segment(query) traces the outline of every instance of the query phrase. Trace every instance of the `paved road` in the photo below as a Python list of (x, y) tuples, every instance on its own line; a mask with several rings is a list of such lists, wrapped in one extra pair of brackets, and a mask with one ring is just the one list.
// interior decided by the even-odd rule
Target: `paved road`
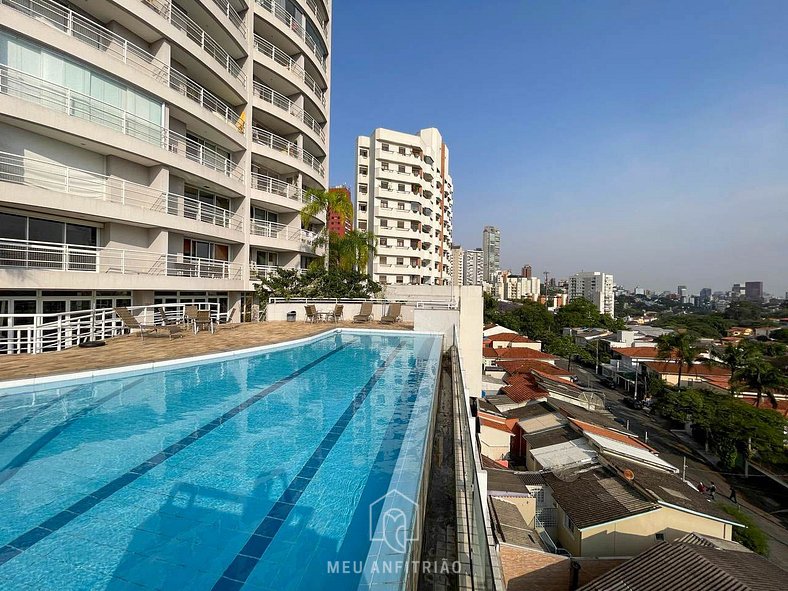
[[(788, 519), (788, 496), (786, 489), (773, 483), (763, 476), (752, 476), (747, 480), (736, 474), (722, 474), (713, 466), (709, 464), (697, 450), (681, 440), (669, 430), (661, 419), (643, 411), (630, 408), (623, 404), (624, 392), (603, 387), (594, 372), (573, 364), (572, 369), (580, 378), (579, 383), (597, 388), (604, 393), (608, 409), (617, 418), (628, 423), (630, 431), (646, 441), (659, 452), (661, 458), (682, 469), (686, 458), (686, 478), (693, 483), (703, 482), (707, 485), (714, 481), (718, 491), (717, 499), (724, 503), (730, 503), (726, 497), (730, 494), (730, 482), (735, 483), (740, 506), (769, 537), (770, 559), (788, 571), (788, 530), (784, 525)], [(565, 367), (566, 362), (560, 359), (559, 363)]]

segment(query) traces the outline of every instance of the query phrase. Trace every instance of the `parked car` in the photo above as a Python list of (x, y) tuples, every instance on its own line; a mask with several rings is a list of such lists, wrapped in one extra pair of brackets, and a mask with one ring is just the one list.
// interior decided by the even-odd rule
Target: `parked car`
[(643, 408), (643, 402), (632, 397), (627, 396), (623, 398), (623, 403), (627, 406), (631, 408), (639, 410)]
[(611, 378), (607, 377), (602, 377), (600, 380), (600, 384), (605, 387), (613, 389), (614, 387), (615, 389), (615, 383)]

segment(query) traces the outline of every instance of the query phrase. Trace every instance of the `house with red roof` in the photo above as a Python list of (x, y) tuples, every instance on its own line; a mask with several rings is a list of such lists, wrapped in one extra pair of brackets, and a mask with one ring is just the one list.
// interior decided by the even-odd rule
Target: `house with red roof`
[(537, 351), (541, 351), (541, 342), (532, 340), (524, 336), (517, 333), (500, 333), (484, 338), (484, 347), (491, 347), (496, 349), (505, 348), (529, 348)]
[[(695, 363), (688, 367), (686, 364), (681, 367), (681, 373), (682, 385), (695, 385), (704, 383), (709, 378), (714, 378), (718, 381), (722, 378), (730, 380), (731, 376), (731, 372), (728, 368), (718, 365), (703, 363)], [(664, 381), (670, 385), (678, 385), (679, 363), (672, 361), (649, 361), (644, 363), (648, 377), (655, 377)]]
[(502, 361), (524, 361), (528, 360), (535, 361), (540, 361), (554, 365), (558, 357), (527, 347), (510, 347), (504, 348), (484, 347), (482, 352), (484, 365), (485, 369), (493, 367)]

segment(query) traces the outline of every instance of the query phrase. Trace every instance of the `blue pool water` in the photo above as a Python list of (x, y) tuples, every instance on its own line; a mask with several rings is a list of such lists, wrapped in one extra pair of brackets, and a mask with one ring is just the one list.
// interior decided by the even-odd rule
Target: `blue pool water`
[[(0, 391), (0, 589), (111, 589), (273, 590), (398, 588), (404, 573), (396, 568), (370, 568), (380, 558), (405, 560), (414, 509), (407, 500), (418, 496), (440, 358), (441, 337), (419, 334), (340, 331), (300, 345), (168, 368)], [(384, 522), (391, 507), (402, 508), (406, 525), (392, 537)]]

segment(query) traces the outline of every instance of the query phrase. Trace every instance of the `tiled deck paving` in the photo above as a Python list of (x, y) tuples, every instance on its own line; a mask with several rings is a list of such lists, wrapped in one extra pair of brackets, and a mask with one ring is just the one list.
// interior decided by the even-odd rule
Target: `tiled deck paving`
[(196, 335), (187, 330), (182, 337), (170, 339), (166, 335), (158, 336), (145, 335), (144, 341), (136, 334), (108, 339), (105, 347), (86, 349), (75, 347), (60, 352), (49, 352), (33, 355), (0, 355), (0, 388), (4, 380), (22, 379), (57, 374), (61, 374), (190, 357), (205, 354), (223, 352), (303, 338), (339, 327), (411, 330), (413, 325), (401, 324), (382, 324), (375, 322), (360, 324), (349, 322), (315, 324), (278, 322), (265, 322), (220, 326), (214, 334), (203, 330)]

